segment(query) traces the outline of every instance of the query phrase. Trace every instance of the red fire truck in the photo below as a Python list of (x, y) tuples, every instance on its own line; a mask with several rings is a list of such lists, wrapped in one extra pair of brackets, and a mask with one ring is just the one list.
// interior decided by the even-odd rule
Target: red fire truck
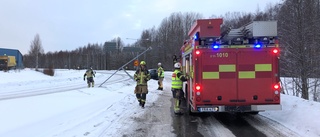
[(181, 49), (181, 55), (182, 71), (190, 76), (189, 80), (184, 82), (183, 86), (188, 109), (190, 113), (211, 112), (250, 112), (256, 114), (260, 111), (273, 110), (281, 110), (280, 99), (279, 53), (279, 46), (277, 38), (277, 21), (255, 21), (239, 28), (234, 29), (230, 29), (225, 32), (221, 33), (220, 27), (223, 23), (223, 19), (202, 19), (195, 22), (188, 34), (190, 39), (185, 42)]

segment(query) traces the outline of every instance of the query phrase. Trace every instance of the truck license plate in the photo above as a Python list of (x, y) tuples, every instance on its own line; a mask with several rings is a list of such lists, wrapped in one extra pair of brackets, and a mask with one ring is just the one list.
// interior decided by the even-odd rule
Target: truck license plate
[(214, 108), (200, 108), (200, 110), (198, 111), (205, 112), (214, 112)]

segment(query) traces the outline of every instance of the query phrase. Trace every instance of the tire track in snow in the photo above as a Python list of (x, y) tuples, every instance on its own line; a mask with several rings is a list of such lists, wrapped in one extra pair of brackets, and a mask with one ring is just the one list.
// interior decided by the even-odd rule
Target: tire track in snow
[(287, 136), (294, 137), (300, 137), (300, 135), (293, 131), (287, 128), (279, 123), (261, 115), (246, 115), (242, 117), (244, 118), (244, 119), (258, 130), (263, 133), (268, 137), (289, 137)]
[[(166, 97), (161, 99), (160, 96), (168, 94), (168, 91), (165, 89), (164, 91), (154, 90), (149, 91), (147, 98), (146, 106), (143, 110), (139, 105), (134, 95), (132, 105), (125, 107), (128, 108), (132, 107), (132, 110), (125, 110), (121, 116), (123, 118), (118, 118), (114, 124), (106, 128), (99, 136), (100, 137), (114, 136), (131, 137), (131, 136), (138, 137), (147, 137), (151, 136), (155, 137), (160, 136), (170, 137), (174, 137), (176, 134), (172, 133), (173, 129), (171, 125), (172, 121), (170, 113), (170, 107), (168, 107), (171, 103), (167, 96), (163, 96)], [(154, 82), (150, 83), (149, 89), (156, 89), (157, 85), (157, 81), (152, 81)]]
[[(197, 118), (199, 125), (198, 129), (204, 136), (217, 137), (235, 137), (235, 135), (226, 127), (215, 118), (213, 116), (210, 116), (206, 117), (199, 117)], [(206, 115), (205, 113), (204, 115)]]
[[(75, 81), (75, 83), (62, 85), (55, 85), (54, 87), (50, 87), (36, 88), (37, 89), (31, 88), (23, 90), (13, 90), (5, 92), (1, 92), (0, 95), (0, 101), (3, 100), (5, 100), (19, 98), (34, 96), (49, 94), (55, 93), (64, 92), (72, 90), (78, 90), (76, 89), (86, 88), (86, 84), (80, 83), (80, 85), (78, 81)], [(130, 77), (127, 77), (127, 75), (125, 74), (115, 74), (122, 77), (112, 80), (111, 80), (104, 84), (106, 85), (110, 85), (116, 83), (130, 80)], [(95, 83), (97, 83), (94, 85), (100, 85), (104, 80), (100, 79), (97, 79)], [(107, 74), (110, 72), (106, 72)], [(125, 78), (126, 76), (127, 78)], [(110, 73), (111, 75), (111, 72)]]

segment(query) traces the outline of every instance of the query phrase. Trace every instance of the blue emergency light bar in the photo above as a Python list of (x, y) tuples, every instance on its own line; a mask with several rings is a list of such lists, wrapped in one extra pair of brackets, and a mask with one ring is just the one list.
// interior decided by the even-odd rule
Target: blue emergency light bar
[(255, 48), (259, 49), (260, 48), (263, 46), (260, 44), (255, 44), (254, 47)]
[(217, 45), (213, 45), (212, 48), (215, 49), (219, 49), (219, 45), (215, 44)]

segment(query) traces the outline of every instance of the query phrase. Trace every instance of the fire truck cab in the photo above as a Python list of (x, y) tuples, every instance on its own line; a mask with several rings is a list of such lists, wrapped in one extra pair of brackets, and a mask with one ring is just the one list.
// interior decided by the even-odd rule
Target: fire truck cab
[(277, 38), (277, 21), (255, 21), (242, 27), (234, 29), (230, 29), (225, 32), (221, 33), (220, 28), (224, 20), (220, 19), (202, 19), (195, 22), (188, 34), (190, 39), (185, 42), (181, 49), (181, 57), (182, 71), (189, 75), (189, 79), (183, 85), (188, 110), (190, 113), (213, 112), (251, 112), (256, 114), (260, 111), (273, 110), (281, 110), (280, 99), (279, 53), (279, 46)]

